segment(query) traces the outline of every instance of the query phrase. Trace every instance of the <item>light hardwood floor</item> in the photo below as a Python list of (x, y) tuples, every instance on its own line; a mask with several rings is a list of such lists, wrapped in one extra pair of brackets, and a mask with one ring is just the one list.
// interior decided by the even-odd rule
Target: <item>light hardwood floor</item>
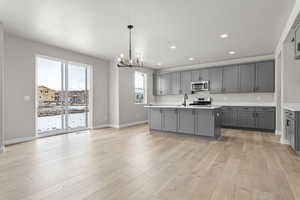
[(128, 128), (118, 129), (112, 128), (82, 132), (45, 138), (7, 147), (5, 153), (0, 154), (0, 199), (9, 200), (20, 199), (24, 200), (33, 199), (42, 199), (53, 200), (57, 199), (70, 200), (84, 199), (111, 200), (186, 200), (227, 200), (231, 199), (240, 200), (255, 200), (259, 199), (270, 200), (283, 199), (281, 200), (300, 199), (300, 158), (291, 151), (288, 146), (279, 144), (278, 137), (268, 133), (234, 130), (227, 129), (222, 131), (222, 136), (216, 141), (202, 138), (152, 132), (151, 134), (145, 124)]

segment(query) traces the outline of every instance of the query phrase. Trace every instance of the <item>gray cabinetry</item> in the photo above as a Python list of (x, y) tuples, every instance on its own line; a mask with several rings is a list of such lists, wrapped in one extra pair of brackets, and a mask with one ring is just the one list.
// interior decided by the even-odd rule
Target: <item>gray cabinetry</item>
[(231, 127), (256, 129), (260, 130), (273, 131), (275, 130), (275, 119), (276, 117), (275, 112), (275, 108), (273, 107), (223, 107), (222, 110), (222, 126), (225, 127)]
[(242, 64), (244, 65), (239, 65), (239, 91), (243, 93), (252, 92), (254, 92), (255, 84), (255, 64)]
[(221, 93), (222, 91), (222, 86), (223, 72), (223, 68), (221, 67), (217, 67), (219, 68), (213, 68), (209, 70), (210, 89), (210, 92), (213, 93)]
[(159, 75), (155, 74), (153, 74), (153, 95), (155, 96), (159, 96), (160, 94), (159, 78)]
[(203, 81), (209, 80), (209, 69), (198, 69), (200, 70), (193, 71), (192, 74), (192, 82)]
[(192, 77), (191, 79), (192, 73), (190, 71), (186, 71), (184, 72), (180, 72), (180, 94), (191, 94), (191, 83)]
[(213, 124), (213, 119), (212, 112), (208, 110), (198, 110), (200, 111), (196, 111), (196, 130), (195, 134), (197, 135), (208, 136), (214, 136), (210, 134), (214, 133), (213, 132), (212, 128)]
[(299, 129), (300, 121), (299, 114), (300, 112), (296, 112), (288, 110), (285, 110), (285, 138), (293, 150), (295, 150), (299, 155), (300, 153), (300, 133)]
[(237, 122), (236, 126), (238, 127), (249, 128), (256, 128), (255, 114), (255, 110), (252, 108), (246, 109), (248, 108), (241, 108), (237, 109)]
[(184, 133), (187, 134), (195, 134), (195, 111), (192, 109), (179, 109), (178, 112), (178, 132)]
[(149, 121), (150, 129), (152, 129), (161, 130), (162, 128), (162, 114), (161, 109), (157, 108), (158, 109), (154, 108), (153, 109), (149, 109), (148, 115), (149, 113), (149, 118), (148, 118), (150, 122)]
[(166, 95), (170, 93), (170, 85), (171, 81), (170, 74), (164, 74), (160, 75), (160, 95)]
[(162, 109), (162, 130), (174, 132), (178, 131), (177, 130), (177, 109)]
[(194, 71), (176, 72), (158, 75), (154, 76), (154, 90), (153, 95), (162, 95), (183, 94), (185, 93), (190, 94), (191, 92), (190, 83), (200, 81), (206, 80), (210, 81), (210, 93), (237, 93), (266, 92), (274, 92), (275, 88), (275, 68), (274, 61), (265, 61), (261, 62), (244, 64), (233, 65), (229, 66), (200, 69)]
[(256, 77), (255, 92), (274, 92), (275, 78), (275, 72), (274, 61), (264, 61), (266, 62), (262, 62), (256, 63)]
[(222, 110), (222, 119), (221, 123), (222, 121), (222, 126), (232, 127), (236, 126), (237, 118), (236, 114), (237, 114), (235, 110), (230, 107), (224, 107)]
[(275, 128), (275, 109), (273, 108), (256, 108), (256, 112), (255, 116), (256, 120), (256, 128), (261, 129), (270, 130), (274, 130)]
[(222, 82), (223, 80), (222, 91), (224, 93), (234, 93), (239, 92), (239, 73), (238, 66), (227, 66), (223, 68), (223, 73)]
[(168, 94), (174, 95), (179, 94), (180, 90), (180, 73), (178, 72), (173, 72), (175, 73), (170, 73), (170, 89)]

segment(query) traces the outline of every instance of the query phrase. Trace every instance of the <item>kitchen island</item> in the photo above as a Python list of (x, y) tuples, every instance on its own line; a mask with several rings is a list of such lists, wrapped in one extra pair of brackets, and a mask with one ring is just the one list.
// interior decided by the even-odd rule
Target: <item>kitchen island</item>
[(221, 122), (221, 106), (192, 106), (170, 105), (149, 105), (144, 107), (149, 108), (148, 113), (148, 119), (150, 130), (169, 132), (192, 135), (208, 137), (213, 138), (217, 138), (220, 136)]

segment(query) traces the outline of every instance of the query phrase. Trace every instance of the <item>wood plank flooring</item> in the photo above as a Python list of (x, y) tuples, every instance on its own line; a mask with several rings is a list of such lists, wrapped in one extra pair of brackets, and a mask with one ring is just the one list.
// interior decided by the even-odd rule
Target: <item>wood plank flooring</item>
[(226, 129), (222, 130), (222, 135), (217, 141), (195, 137), (155, 132), (149, 132), (147, 124), (120, 129), (110, 128), (69, 134), (39, 139), (34, 141), (6, 147), (6, 152), (0, 154), (0, 199), (7, 200), (21, 199), (26, 200), (40, 199), (45, 200), (54, 200), (58, 199), (69, 200), (85, 199), (90, 200), (173, 200), (246, 200), (293, 200), (300, 199), (300, 158), (286, 145), (282, 145), (278, 143), (279, 138), (270, 133), (266, 133)]

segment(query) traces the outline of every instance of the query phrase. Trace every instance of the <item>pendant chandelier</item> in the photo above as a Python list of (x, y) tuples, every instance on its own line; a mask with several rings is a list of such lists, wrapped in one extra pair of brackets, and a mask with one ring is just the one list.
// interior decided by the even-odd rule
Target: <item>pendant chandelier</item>
[(124, 58), (124, 54), (121, 54), (117, 59), (117, 66), (120, 67), (125, 67), (129, 68), (134, 67), (143, 67), (143, 57), (138, 55), (135, 59), (133, 58), (132, 57), (132, 50), (131, 37), (132, 29), (135, 27), (132, 25), (128, 25), (127, 27), (129, 30), (129, 58), (127, 59)]

